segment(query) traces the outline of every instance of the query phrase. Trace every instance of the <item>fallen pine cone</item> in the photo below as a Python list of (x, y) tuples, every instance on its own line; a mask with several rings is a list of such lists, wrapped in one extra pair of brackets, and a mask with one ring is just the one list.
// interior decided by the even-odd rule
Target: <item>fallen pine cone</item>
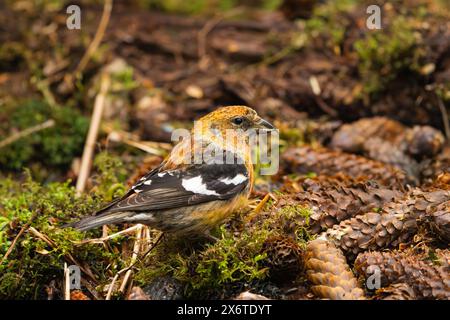
[(405, 150), (405, 152), (417, 159), (430, 158), (434, 157), (441, 151), (443, 147), (445, 142), (445, 138), (443, 134), (438, 130), (432, 127), (428, 126), (414, 126), (414, 127), (406, 131), (404, 135), (397, 143), (399, 145), (403, 144), (404, 146), (400, 148)]
[(303, 253), (301, 248), (295, 241), (288, 237), (274, 236), (269, 238), (264, 242), (262, 251), (266, 254), (265, 264), (269, 269), (269, 277), (275, 282), (284, 283), (290, 280), (293, 280), (299, 275), (303, 268)]
[(311, 233), (315, 234), (330, 228), (334, 225), (344, 220), (383, 206), (384, 204), (393, 200), (403, 194), (401, 191), (393, 190), (378, 186), (376, 183), (353, 182), (346, 185), (338, 181), (333, 185), (327, 185), (323, 189), (316, 179), (305, 179), (301, 185), (303, 191), (298, 192), (292, 197), (295, 202), (310, 207), (313, 212), (310, 217), (309, 225)]
[(311, 288), (314, 294), (323, 298), (337, 300), (347, 300), (364, 299), (364, 291), (358, 285), (357, 281), (340, 250), (335, 247), (331, 242), (325, 240), (317, 239), (308, 243), (305, 258), (305, 265), (307, 277), (312, 284)]
[(432, 162), (431, 158), (435, 157), (442, 149), (444, 145), (445, 139), (442, 133), (438, 130), (429, 126), (415, 126), (412, 128), (407, 128), (397, 121), (382, 117), (375, 117), (373, 118), (364, 118), (349, 124), (343, 125), (334, 134), (330, 143), (332, 149), (361, 154), (371, 159), (385, 163), (401, 169), (408, 174), (408, 182), (418, 184), (420, 177), (420, 173), (421, 169), (427, 169), (425, 164), (420, 166), (418, 161), (428, 159), (428, 164)]
[(446, 267), (430, 265), (414, 256), (399, 252), (367, 252), (359, 254), (354, 265), (358, 273), (366, 279), (373, 275), (376, 269), (380, 274), (380, 283), (382, 287), (397, 283), (406, 283), (414, 290), (414, 294), (420, 299), (450, 299), (450, 269)]
[(175, 278), (168, 276), (162, 276), (155, 279), (150, 283), (143, 288), (144, 294), (151, 300), (178, 300), (183, 299), (183, 284)]
[(384, 162), (380, 156), (385, 158), (389, 162), (389, 155), (375, 152), (372, 158), (368, 151), (377, 151), (370, 147), (368, 148), (367, 141), (372, 139), (381, 145), (385, 143), (392, 146), (391, 150), (385, 149), (388, 154), (393, 152), (393, 150), (397, 150), (405, 156), (409, 156), (415, 159), (432, 158), (441, 151), (445, 141), (443, 134), (438, 130), (429, 126), (416, 126), (408, 128), (397, 121), (384, 117), (374, 117), (370, 118), (363, 118), (352, 123), (341, 126), (334, 134), (330, 143), (331, 148), (353, 153), (360, 153), (368, 156), (375, 160)]
[(450, 191), (444, 190), (425, 192), (419, 189), (413, 189), (404, 196), (383, 206), (380, 212), (369, 212), (344, 221), (323, 233), (325, 237), (336, 244), (350, 259), (354, 259), (358, 253), (368, 250), (376, 250), (391, 247), (395, 247), (408, 240), (416, 233), (418, 226), (418, 218), (434, 211), (436, 207), (445, 202), (450, 200)]
[(398, 283), (392, 285), (385, 288), (382, 288), (376, 291), (375, 299), (380, 300), (416, 300), (417, 298), (413, 290), (408, 284), (404, 283)]
[(435, 208), (437, 209), (425, 217), (425, 220), (427, 220), (431, 228), (438, 236), (440, 238), (448, 243), (449, 245), (450, 241), (450, 201), (446, 201)]
[(382, 185), (390, 187), (394, 186), (396, 187), (405, 185), (407, 181), (405, 173), (398, 169), (389, 165), (363, 157), (338, 151), (334, 151), (324, 148), (313, 149), (312, 147), (304, 146), (305, 147), (291, 148), (285, 151), (282, 156), (282, 160), (284, 163), (284, 170), (289, 173), (300, 173), (305, 174), (313, 172), (319, 175), (327, 175), (331, 176), (342, 173), (351, 177), (356, 178), (364, 177), (365, 179), (374, 180)]
[(418, 162), (408, 155), (403, 152), (399, 147), (389, 141), (385, 141), (380, 138), (370, 138), (364, 143), (363, 147), (364, 151), (363, 154), (369, 158), (399, 168), (407, 174), (408, 181), (416, 185), (419, 183), (420, 173), (420, 167)]
[(405, 132), (407, 128), (399, 122), (385, 117), (374, 117), (370, 118), (363, 118), (352, 123), (343, 125), (334, 134), (330, 143), (331, 148), (353, 153), (362, 153), (364, 150), (364, 143), (371, 138), (378, 138), (389, 142), (393, 142), (401, 135)]
[(435, 159), (427, 159), (423, 160), (420, 164), (421, 170), (421, 179), (423, 183), (431, 184), (441, 175), (450, 174), (450, 147), (447, 146)]

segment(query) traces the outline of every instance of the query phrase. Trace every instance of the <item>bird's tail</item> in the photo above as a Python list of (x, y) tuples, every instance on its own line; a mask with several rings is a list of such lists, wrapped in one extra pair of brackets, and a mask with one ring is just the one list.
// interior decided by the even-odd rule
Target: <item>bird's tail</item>
[(115, 224), (125, 222), (127, 217), (129, 217), (134, 213), (130, 212), (105, 212), (98, 215), (91, 216), (84, 218), (79, 221), (62, 226), (65, 227), (71, 227), (76, 229), (80, 231), (87, 231), (104, 225), (111, 224)]

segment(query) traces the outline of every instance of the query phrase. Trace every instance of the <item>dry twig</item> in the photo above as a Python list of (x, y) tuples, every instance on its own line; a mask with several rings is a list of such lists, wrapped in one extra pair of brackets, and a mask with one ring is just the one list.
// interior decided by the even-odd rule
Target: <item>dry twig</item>
[(119, 291), (123, 293), (125, 289), (126, 284), (131, 274), (131, 270), (135, 265), (138, 261), (144, 259), (159, 243), (165, 233), (161, 233), (156, 240), (150, 247), (142, 256), (141, 258), (138, 257), (140, 242), (142, 238), (142, 225), (138, 225), (140, 226), (137, 233), (137, 238), (134, 244), (133, 253), (131, 263), (128, 267), (124, 268), (117, 272), (110, 284), (108, 290), (105, 300), (110, 300), (115, 283), (121, 274), (126, 273), (123, 281), (119, 290)]
[(1, 141), (0, 142), (0, 148), (1, 148), (13, 143), (18, 140), (22, 138), (37, 132), (54, 126), (56, 122), (52, 119), (51, 119), (32, 127), (26, 129), (16, 133), (9, 137)]
[[(68, 253), (64, 255), (65, 260), (70, 263), (79, 266), (81, 271), (87, 275), (92, 281), (96, 283), (97, 282), (91, 270), (87, 269), (77, 262), (73, 256), (69, 253)], [(48, 244), (51, 248), (55, 248), (57, 247), (55, 243), (49, 237), (35, 229), (34, 227), (29, 227), (28, 231), (33, 235)]]
[(5, 254), (2, 259), (0, 263), (1, 266), (7, 259), (13, 250), (18, 240), (22, 235), (30, 226), (37, 214), (37, 211), (35, 211), (32, 215), (29, 221), (24, 225), (16, 236)]
[(66, 263), (64, 263), (64, 300), (70, 300), (70, 273)]
[(450, 138), (450, 122), (447, 110), (444, 104), (440, 98), (437, 99), (439, 108), (442, 115), (443, 123), (446, 137), (449, 142)]
[(78, 245), (81, 245), (93, 243), (103, 243), (107, 241), (115, 238), (122, 235), (129, 234), (135, 231), (141, 227), (143, 227), (139, 224), (138, 224), (124, 230), (122, 230), (113, 234), (99, 238), (91, 239), (86, 239), (75, 243)]
[[(131, 259), (131, 265), (134, 265), (136, 261), (141, 247), (142, 231), (142, 225), (139, 225), (139, 227), (136, 231), (136, 239), (134, 243), (132, 256)], [(127, 284), (132, 272), (132, 270), (130, 267), (125, 274), (124, 278), (120, 287), (119, 290), (122, 293), (124, 293)]]
[(94, 53), (98, 48), (103, 38), (108, 24), (110, 19), (113, 4), (113, 0), (105, 0), (101, 19), (99, 24), (95, 35), (92, 41), (89, 45), (87, 49), (76, 68), (73, 74), (67, 75), (65, 78), (65, 82), (69, 88), (73, 88), (73, 80), (79, 78), (90, 59)]
[(84, 148), (81, 162), (79, 175), (77, 180), (76, 189), (78, 195), (84, 191), (85, 187), (90, 171), (95, 144), (97, 137), (105, 103), (106, 94), (109, 88), (110, 82), (110, 78), (108, 74), (104, 73), (101, 79), (101, 86), (100, 91), (96, 98), (95, 103), (88, 134)]

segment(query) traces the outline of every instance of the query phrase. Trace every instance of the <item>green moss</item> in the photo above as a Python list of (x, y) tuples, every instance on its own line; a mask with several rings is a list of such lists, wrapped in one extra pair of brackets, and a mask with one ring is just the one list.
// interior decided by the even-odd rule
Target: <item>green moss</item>
[(176, 0), (140, 0), (140, 5), (144, 7), (149, 7), (164, 11), (188, 14), (196, 14), (215, 13), (218, 11), (229, 11), (239, 6), (246, 5), (267, 10), (275, 10), (279, 5), (281, 1), (279, 0), (269, 0), (253, 1), (252, 3), (246, 4), (241, 3), (237, 0), (215, 0), (211, 1), (203, 0), (194, 0), (190, 1)]
[(401, 74), (415, 74), (420, 77), (421, 61), (425, 53), (421, 47), (421, 39), (419, 34), (415, 32), (412, 20), (399, 15), (391, 22), (389, 26), (381, 30), (374, 30), (366, 33), (365, 37), (354, 42), (354, 48), (359, 58), (359, 70), (360, 76), (363, 81), (364, 91), (367, 94), (376, 94), (387, 88), (387, 86)]
[(81, 115), (76, 109), (67, 107), (61, 107), (53, 108), (44, 102), (37, 100), (30, 100), (13, 106), (5, 107), (4, 113), (9, 115), (9, 121), (0, 123), (0, 140), (10, 136), (13, 132), (23, 130), (40, 124), (50, 119), (54, 120), (56, 124), (52, 127), (40, 131), (22, 138), (3, 148), (0, 154), (0, 164), (3, 168), (11, 170), (18, 170), (34, 161), (40, 162), (44, 165), (54, 167), (63, 167), (67, 168), (75, 157), (81, 154), (88, 126), (88, 119)]
[(126, 191), (126, 187), (124, 184), (124, 182), (128, 176), (128, 173), (119, 157), (115, 157), (107, 152), (100, 152), (96, 157), (94, 161), (94, 166), (98, 168), (100, 175), (94, 177), (97, 186), (95, 188), (99, 193), (103, 195), (105, 202), (109, 202), (118, 197), (122, 196)]
[(441, 99), (446, 102), (450, 101), (450, 82), (446, 82), (444, 83), (438, 84), (435, 89), (435, 92), (437, 96)]
[(185, 293), (188, 298), (202, 298), (220, 295), (234, 286), (238, 286), (243, 283), (250, 283), (264, 279), (267, 274), (267, 270), (262, 263), (265, 257), (262, 251), (263, 243), (270, 233), (268, 230), (252, 230), (248, 232), (242, 232), (239, 236), (222, 226), (220, 239), (216, 242), (207, 244), (196, 250), (186, 250), (186, 242), (179, 243), (175, 246), (173, 242), (164, 244), (155, 250), (147, 263), (140, 269), (135, 278), (138, 284), (144, 286), (157, 277), (168, 275), (173, 277), (185, 284)]
[(144, 286), (157, 277), (164, 276), (171, 276), (182, 282), (185, 286), (185, 293), (188, 298), (202, 298), (223, 296), (228, 297), (235, 293), (235, 289), (247, 286), (257, 286), (265, 281), (268, 275), (268, 270), (265, 266), (266, 255), (263, 250), (263, 244), (270, 237), (276, 235), (283, 235), (293, 237), (300, 245), (304, 245), (310, 238), (307, 228), (307, 221), (311, 213), (309, 209), (295, 205), (288, 205), (281, 208), (274, 208), (270, 200), (266, 206), (270, 210), (260, 214), (260, 219), (250, 224), (246, 223), (244, 217), (239, 216), (235, 220), (219, 229), (220, 239), (213, 243), (209, 243), (195, 250), (184, 250), (179, 248), (186, 248), (185, 242), (177, 246), (172, 242), (166, 243), (156, 249), (146, 263), (142, 266), (135, 278), (138, 284)]
[[(286, 205), (281, 208), (275, 213), (273, 222), (278, 224), (280, 229), (278, 233), (282, 234), (286, 234), (291, 236), (300, 244), (304, 244), (311, 239), (311, 237), (308, 231), (309, 222), (309, 218), (312, 212), (311, 212), (310, 208), (294, 204), (290, 205)], [(266, 224), (271, 222), (265, 222)]]
[[(101, 285), (109, 282), (114, 273), (126, 265), (120, 254), (115, 253), (123, 242), (123, 238), (117, 238), (109, 242), (107, 247), (97, 244), (87, 244), (81, 245), (76, 243), (84, 238), (83, 234), (70, 228), (60, 228), (64, 224), (93, 213), (102, 206), (106, 197), (111, 197), (111, 188), (119, 195), (122, 189), (117, 187), (121, 178), (113, 174), (120, 171), (120, 163), (116, 160), (107, 158), (106, 154), (100, 156), (102, 165), (98, 168), (97, 181), (101, 182), (102, 186), (80, 196), (76, 196), (75, 190), (70, 181), (62, 183), (56, 182), (45, 185), (37, 184), (27, 173), (27, 179), (22, 183), (9, 179), (0, 179), (0, 261), (2, 260), (21, 229), (28, 224), (33, 228), (50, 239), (55, 245), (50, 245), (34, 234), (28, 229), (18, 239), (13, 249), (7, 258), (0, 266), (0, 299), (34, 299), (45, 298), (45, 288), (53, 279), (58, 283), (62, 283), (64, 261), (72, 264), (68, 258), (70, 254), (81, 266), (90, 270), (96, 277), (97, 284)], [(101, 229), (88, 232), (87, 237), (96, 237), (100, 236)]]
[(134, 76), (134, 69), (130, 66), (125, 64), (124, 66), (120, 68), (120, 70), (111, 73), (112, 75), (112, 86), (111, 90), (114, 92), (121, 91), (125, 91), (126, 92), (131, 90), (134, 89), (139, 86), (137, 82), (135, 81)]
[(192, 289), (204, 289), (206, 288), (215, 289), (219, 288), (225, 284), (242, 281), (249, 282), (262, 279), (266, 276), (267, 270), (260, 264), (265, 257), (265, 255), (261, 253), (263, 241), (268, 237), (269, 231), (265, 229), (260, 230), (255, 230), (250, 233), (244, 232), (237, 238), (229, 234), (225, 234), (220, 240), (213, 244), (208, 246), (198, 257), (200, 261), (195, 269), (195, 279), (191, 283)]
[(305, 131), (298, 128), (286, 127), (285, 127), (280, 130), (280, 138), (282, 141), (284, 146), (285, 145), (290, 146), (297, 145), (304, 142), (305, 140)]
[(305, 22), (305, 31), (310, 41), (313, 41), (317, 39), (324, 39), (326, 47), (338, 53), (340, 52), (340, 47), (344, 39), (345, 33), (349, 27), (351, 22), (345, 14), (345, 13), (350, 11), (357, 2), (354, 0), (347, 0), (343, 1), (331, 1), (321, 5), (319, 5), (314, 9), (313, 16)]

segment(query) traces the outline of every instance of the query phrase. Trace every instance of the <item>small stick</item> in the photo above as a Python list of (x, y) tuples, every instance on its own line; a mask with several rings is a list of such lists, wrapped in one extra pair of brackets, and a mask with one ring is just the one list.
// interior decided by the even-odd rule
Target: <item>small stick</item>
[(144, 237), (145, 245), (145, 249), (148, 250), (149, 246), (149, 245), (151, 242), (150, 237), (151, 239), (150, 232), (150, 228), (148, 226), (144, 226)]
[(108, 289), (108, 290), (105, 300), (110, 300), (111, 298), (113, 287), (116, 281), (120, 274), (120, 270), (114, 277), (111, 283), (109, 288)]
[(450, 128), (449, 117), (445, 106), (441, 99), (438, 97), (437, 99), (438, 103), (442, 116), (443, 123), (446, 137), (448, 142), (450, 139)]
[[(157, 246), (162, 239), (164, 235), (164, 234), (165, 233), (161, 232), (157, 239), (149, 248), (145, 253), (140, 259), (142, 260)], [(132, 267), (131, 265), (130, 267)]]
[[(117, 273), (114, 277), (111, 283), (106, 297), (105, 300), (110, 300), (112, 293), (112, 289), (114, 285), (118, 278), (122, 273), (127, 272), (134, 267), (138, 260), (138, 259), (137, 255), (136, 258), (134, 262), (127, 267), (122, 269), (119, 271)], [(151, 246), (145, 254), (140, 259), (144, 258), (158, 245), (162, 238), (164, 234), (165, 233), (161, 233), (158, 237), (154, 244), (151, 245)], [(135, 252), (135, 250), (134, 249), (133, 252), (133, 256)], [(136, 247), (136, 242), (135, 245)]]
[(198, 62), (199, 65), (202, 65), (202, 62), (206, 54), (206, 40), (207, 36), (221, 21), (225, 19), (236, 15), (242, 12), (242, 7), (238, 7), (234, 9), (227, 12), (228, 13), (218, 15), (205, 23), (203, 27), (198, 31), (197, 36), (197, 53), (199, 61)]
[[(141, 247), (142, 231), (142, 225), (140, 225), (136, 232), (136, 239), (134, 243), (132, 256), (131, 261), (131, 265), (134, 265), (136, 261)], [(128, 269), (125, 275), (119, 290), (122, 293), (124, 293), (127, 284), (132, 272), (132, 268)]]
[(102, 15), (95, 35), (84, 54), (76, 68), (73, 74), (67, 75), (65, 82), (70, 86), (68, 87), (73, 88), (73, 80), (79, 77), (79, 76), (83, 71), (90, 59), (93, 54), (97, 49), (101, 42), (105, 33), (106, 29), (110, 19), (113, 4), (113, 0), (105, 0)]
[(110, 125), (104, 124), (101, 129), (108, 134), (108, 140), (118, 142), (122, 142), (131, 146), (135, 147), (144, 151), (151, 154), (162, 155), (166, 152), (171, 150), (173, 146), (169, 143), (166, 143), (150, 141), (142, 141), (135, 135), (125, 131), (119, 130), (114, 130)]
[(79, 195), (84, 191), (87, 179), (88, 179), (90, 171), (95, 144), (97, 137), (105, 103), (106, 96), (110, 83), (110, 79), (108, 74), (104, 73), (101, 80), (101, 86), (99, 94), (96, 97), (92, 116), (88, 134), (84, 148), (81, 162), (79, 175), (77, 180), (76, 189), (77, 195)]
[(103, 299), (98, 293), (96, 290), (86, 279), (82, 278), (81, 277), (81, 282), (83, 285), (91, 294), (96, 300), (103, 300)]
[(1, 141), (0, 142), (0, 148), (4, 147), (24, 137), (32, 134), (45, 129), (48, 128), (53, 127), (55, 124), (55, 120), (54, 122), (53, 118), (42, 123), (19, 132), (14, 134), (11, 136)]
[(123, 269), (120, 270), (114, 277), (111, 283), (107, 293), (106, 300), (110, 300), (111, 298), (113, 287), (118, 278), (122, 273), (126, 272), (125, 276), (119, 289), (120, 292), (123, 293), (129, 278), (131, 274), (131, 269), (134, 265), (136, 262), (140, 247), (140, 242), (142, 235), (142, 225), (138, 223), (136, 231), (136, 239), (134, 243), (133, 250), (133, 252), (131, 260), (131, 264), (127, 267)]
[(64, 285), (64, 299), (67, 300), (71, 300), (70, 297), (70, 284), (69, 271), (67, 267), (67, 263), (64, 263), (64, 280), (65, 278)]
[(249, 214), (245, 220), (248, 222), (252, 221), (259, 213), (267, 202), (271, 196), (270, 192), (269, 194), (268, 192), (264, 197), (251, 213)]
[(207, 36), (212, 30), (216, 26), (225, 18), (223, 15), (219, 15), (212, 19), (205, 23), (205, 24), (202, 28), (198, 33), (197, 35), (198, 49), (198, 54), (199, 62), (205, 56), (206, 52), (206, 38)]
[[(66, 260), (72, 264), (78, 265), (83, 272), (94, 282), (97, 282), (94, 275), (93, 275), (91, 271), (85, 268), (78, 263), (70, 253), (67, 253), (64, 257)], [(56, 247), (56, 244), (47, 236), (43, 234), (37, 230), (33, 227), (29, 227), (28, 231), (32, 234), (46, 243), (51, 247), (54, 248)]]
[(160, 150), (154, 148), (150, 146), (145, 142), (136, 142), (125, 138), (121, 140), (123, 141), (122, 142), (150, 154), (160, 156), (164, 155), (164, 152)]
[(30, 226), (37, 214), (36, 210), (32, 215), (29, 221), (24, 225), (16, 236), (5, 254), (2, 259), (0, 263), (1, 266), (6, 260), (11, 253), (16, 245), (16, 244), (18, 240), (22, 235)]
[(109, 235), (105, 237), (98, 238), (92, 239), (88, 239), (77, 242), (74, 242), (78, 245), (80, 245), (92, 243), (104, 243), (104, 242), (112, 239), (125, 234), (128, 234), (136, 230), (142, 226), (139, 224), (136, 225), (131, 227), (113, 234)]
[(315, 100), (318, 105), (323, 111), (332, 116), (335, 117), (338, 115), (337, 111), (333, 109), (329, 106), (326, 103), (322, 98), (321, 95), (322, 89), (321, 91), (320, 85), (317, 78), (315, 76), (311, 76), (309, 79), (309, 83), (312, 91), (315, 96)]

